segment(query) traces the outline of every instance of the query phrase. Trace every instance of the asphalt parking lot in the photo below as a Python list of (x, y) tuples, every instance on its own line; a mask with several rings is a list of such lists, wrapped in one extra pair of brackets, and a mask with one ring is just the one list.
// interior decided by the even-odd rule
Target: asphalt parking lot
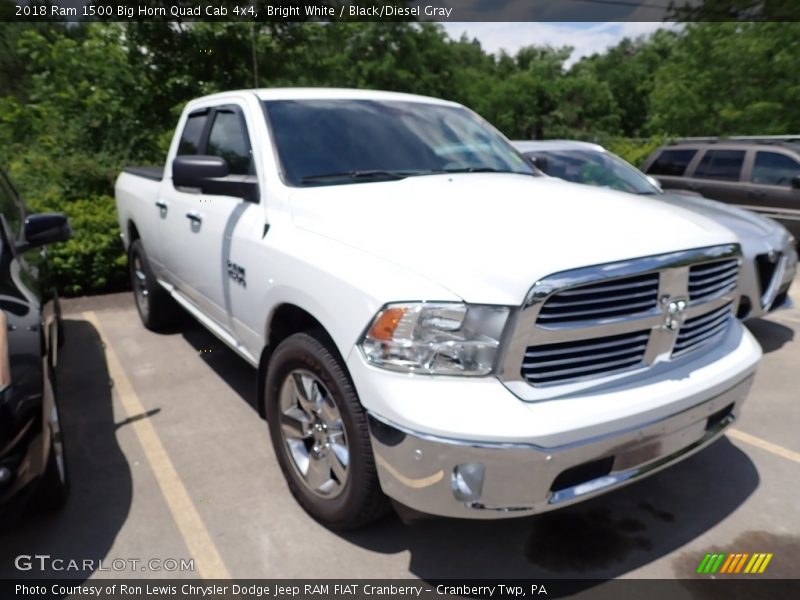
[[(800, 309), (787, 310), (749, 325), (766, 352), (742, 418), (724, 438), (684, 462), (632, 486), (577, 506), (521, 520), (486, 522), (433, 520), (406, 527), (393, 515), (364, 531), (342, 534), (330, 531), (309, 518), (292, 499), (274, 458), (266, 426), (255, 410), (255, 371), (188, 317), (172, 332), (157, 335), (141, 327), (129, 293), (64, 301), (66, 342), (59, 367), (60, 396), (74, 491), (64, 512), (53, 515), (29, 515), (0, 536), (0, 574), (4, 577), (47, 577), (366, 578), (476, 578), (489, 577), (660, 578), (691, 577), (706, 552), (769, 552), (775, 555), (763, 577), (800, 577), (796, 562), (800, 544)], [(78, 561), (103, 559), (105, 571), (15, 570), (15, 556), (41, 554)], [(193, 571), (141, 570), (150, 559), (194, 559)], [(109, 566), (115, 559), (143, 561), (117, 571)], [(800, 277), (793, 287), (794, 303), (800, 307)]]

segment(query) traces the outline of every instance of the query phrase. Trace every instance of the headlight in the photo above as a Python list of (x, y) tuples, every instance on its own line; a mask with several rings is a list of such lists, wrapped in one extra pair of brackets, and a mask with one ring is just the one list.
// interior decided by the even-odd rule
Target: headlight
[(509, 307), (470, 305), (455, 303), (404, 303), (386, 305), (376, 316), (360, 343), (360, 347), (368, 361), (377, 366), (398, 371), (428, 374), (481, 376), (492, 373), (500, 341), (509, 313)]

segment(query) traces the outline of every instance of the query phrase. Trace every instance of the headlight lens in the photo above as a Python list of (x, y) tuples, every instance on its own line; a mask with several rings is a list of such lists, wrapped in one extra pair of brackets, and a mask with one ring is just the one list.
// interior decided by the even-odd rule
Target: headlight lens
[(481, 376), (492, 373), (503, 330), (509, 314), (509, 308), (505, 307), (448, 303), (404, 303), (386, 305), (376, 316), (360, 344), (361, 349), (369, 362), (377, 366), (398, 371), (428, 374)]

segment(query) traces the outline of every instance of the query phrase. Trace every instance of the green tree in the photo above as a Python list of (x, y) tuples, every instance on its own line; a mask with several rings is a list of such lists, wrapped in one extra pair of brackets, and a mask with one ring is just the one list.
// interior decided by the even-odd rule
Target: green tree
[(657, 71), (661, 65), (669, 61), (673, 46), (678, 38), (678, 32), (667, 30), (657, 30), (653, 35), (640, 37), (634, 40), (626, 38), (602, 54), (596, 54), (579, 62), (572, 70), (592, 69), (598, 80), (606, 84), (618, 108), (619, 116), (619, 125), (624, 135), (631, 136), (641, 136), (647, 133), (645, 127), (649, 112), (649, 97), (655, 85)]

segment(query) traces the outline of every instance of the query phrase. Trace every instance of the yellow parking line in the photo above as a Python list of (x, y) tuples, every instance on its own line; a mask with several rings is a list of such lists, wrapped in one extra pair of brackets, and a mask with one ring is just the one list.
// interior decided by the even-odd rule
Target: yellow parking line
[[(158, 435), (150, 421), (146, 419), (132, 420), (131, 425), (144, 451), (145, 456), (154, 474), (174, 520), (178, 527), (201, 578), (208, 579), (229, 579), (230, 575), (214, 543)], [(114, 388), (129, 419), (146, 411), (126, 375), (116, 354), (105, 335), (97, 317), (93, 311), (82, 312), (83, 318), (94, 326), (104, 344), (109, 375), (113, 381)]]
[(800, 452), (797, 452), (736, 429), (729, 429), (727, 433), (730, 437), (765, 450), (771, 453), (800, 464)]
[(780, 313), (775, 313), (769, 316), (777, 320), (794, 322), (795, 323), (800, 323), (800, 318), (788, 314)]

